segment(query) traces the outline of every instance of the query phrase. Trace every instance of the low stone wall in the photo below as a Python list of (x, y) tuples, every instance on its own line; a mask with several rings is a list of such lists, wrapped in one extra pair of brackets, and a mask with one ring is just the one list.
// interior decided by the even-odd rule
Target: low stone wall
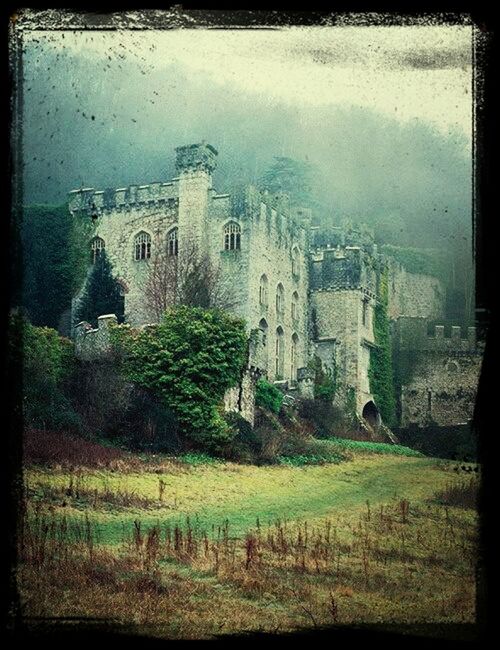
[(74, 329), (75, 345), (75, 355), (79, 358), (86, 361), (97, 360), (107, 355), (111, 352), (111, 348), (109, 332), (110, 325), (117, 324), (117, 317), (113, 314), (103, 315), (98, 317), (98, 327), (94, 328), (87, 322), (83, 321), (77, 324)]
[[(83, 321), (77, 324), (74, 329), (75, 351), (77, 358), (86, 361), (96, 361), (107, 357), (112, 351), (110, 339), (110, 326), (117, 323), (117, 317), (113, 314), (98, 316), (98, 327), (94, 328), (87, 322)], [(228, 390), (224, 397), (224, 411), (236, 411), (253, 426), (255, 411), (255, 383), (261, 375), (261, 370), (254, 365), (258, 362), (258, 356), (251, 356), (252, 366), (247, 369), (239, 385)], [(259, 346), (258, 335), (252, 345)], [(143, 328), (150, 327), (153, 325), (144, 325)]]

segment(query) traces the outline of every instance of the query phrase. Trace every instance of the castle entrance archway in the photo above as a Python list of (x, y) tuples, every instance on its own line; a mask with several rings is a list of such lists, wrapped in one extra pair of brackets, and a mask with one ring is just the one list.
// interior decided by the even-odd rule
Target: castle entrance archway
[(370, 400), (364, 405), (362, 412), (362, 416), (367, 423), (375, 430), (380, 426), (381, 420), (380, 411), (372, 400)]

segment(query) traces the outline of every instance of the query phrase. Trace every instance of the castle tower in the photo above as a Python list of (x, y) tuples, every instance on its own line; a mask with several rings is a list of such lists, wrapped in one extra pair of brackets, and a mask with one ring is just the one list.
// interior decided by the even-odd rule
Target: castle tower
[(179, 240), (179, 256), (190, 255), (196, 252), (203, 253), (207, 252), (208, 212), (210, 193), (212, 186), (212, 173), (216, 167), (217, 151), (213, 146), (203, 143), (176, 147), (176, 170), (179, 176), (179, 203), (178, 218)]

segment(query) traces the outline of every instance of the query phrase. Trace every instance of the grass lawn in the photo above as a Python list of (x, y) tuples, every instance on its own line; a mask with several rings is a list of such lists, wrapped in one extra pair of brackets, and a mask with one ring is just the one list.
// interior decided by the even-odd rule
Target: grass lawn
[[(78, 616), (113, 617), (125, 623), (152, 626), (149, 634), (172, 638), (207, 638), (220, 633), (250, 630), (285, 631), (328, 624), (375, 623), (474, 623), (475, 566), (477, 519), (475, 509), (441, 504), (435, 498), (461, 480), (448, 463), (429, 458), (371, 453), (351, 449), (352, 460), (338, 464), (297, 467), (282, 465), (261, 467), (228, 463), (182, 464), (160, 459), (136, 469), (69, 471), (31, 467), (25, 471), (30, 516), (36, 521), (89, 521), (81, 528), (95, 526), (98, 537), (69, 542), (63, 550), (61, 526), (42, 550), (34, 533), (19, 576), (26, 613), (32, 616)], [(48, 565), (41, 578), (40, 560)]]

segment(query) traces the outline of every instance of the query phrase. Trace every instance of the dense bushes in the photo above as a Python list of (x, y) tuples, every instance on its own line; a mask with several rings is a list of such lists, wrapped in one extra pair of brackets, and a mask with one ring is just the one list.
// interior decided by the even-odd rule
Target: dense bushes
[(328, 438), (335, 435), (340, 436), (345, 435), (351, 431), (352, 425), (350, 417), (339, 407), (327, 401), (318, 399), (313, 400), (307, 399), (299, 401), (298, 408), (298, 412), (301, 417), (311, 422), (314, 429), (314, 436), (321, 438)]
[(83, 282), (88, 264), (88, 245), (93, 229), (89, 216), (69, 215), (68, 205), (57, 206), (43, 205), (27, 206), (23, 208), (22, 221), (20, 230), (22, 247), (22, 262), (23, 274), (21, 298), (22, 305), (26, 310), (32, 323), (37, 326), (59, 327), (63, 313), (68, 313), (71, 306), (71, 299)]
[(74, 362), (73, 345), (71, 341), (58, 335), (56, 331), (47, 327), (35, 327), (18, 314), (10, 319), (11, 341), (17, 341), (20, 346), (18, 359), (22, 366), (23, 406), (23, 416), (26, 426), (59, 430), (79, 431), (81, 424), (80, 419), (74, 411), (67, 396), (66, 386), (74, 370)]
[(175, 413), (181, 434), (200, 447), (218, 453), (237, 435), (223, 417), (221, 405), (225, 391), (238, 383), (246, 363), (247, 353), (247, 340), (243, 321), (218, 310), (180, 306), (165, 314), (159, 325), (138, 331), (125, 327), (114, 327), (113, 332), (114, 346), (121, 360), (122, 367), (129, 380), (162, 400), (163, 404)]
[(284, 396), (282, 392), (272, 384), (262, 378), (256, 382), (255, 402), (257, 406), (268, 410), (275, 414), (279, 413), (282, 405)]
[(331, 367), (324, 367), (321, 360), (318, 356), (314, 356), (310, 364), (311, 369), (314, 371), (314, 396), (316, 400), (320, 400), (326, 402), (331, 402), (334, 398), (336, 394), (338, 386), (337, 369), (336, 360), (334, 356), (332, 358), (332, 363)]

